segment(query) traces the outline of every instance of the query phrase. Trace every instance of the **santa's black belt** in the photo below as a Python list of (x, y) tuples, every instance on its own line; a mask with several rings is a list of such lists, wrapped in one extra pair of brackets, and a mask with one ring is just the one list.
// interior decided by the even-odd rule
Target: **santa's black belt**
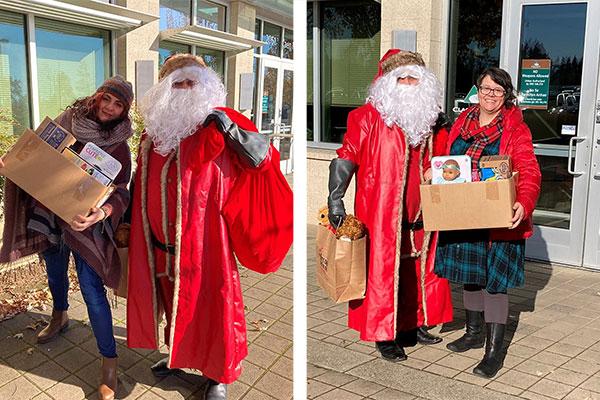
[(167, 245), (159, 241), (151, 231), (151, 235), (152, 245), (162, 251), (170, 254), (173, 255), (175, 254), (175, 245)]
[(410, 230), (414, 231), (421, 230), (424, 228), (423, 221), (419, 220), (414, 222), (402, 221), (402, 230)]

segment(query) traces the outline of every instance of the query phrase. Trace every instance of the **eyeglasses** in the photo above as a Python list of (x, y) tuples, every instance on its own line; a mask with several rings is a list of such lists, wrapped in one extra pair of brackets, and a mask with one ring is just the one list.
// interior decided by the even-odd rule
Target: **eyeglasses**
[(506, 93), (504, 89), (500, 88), (489, 88), (491, 87), (480, 86), (479, 89), (480, 93), (484, 95), (490, 95), (494, 97), (497, 97), (502, 96)]

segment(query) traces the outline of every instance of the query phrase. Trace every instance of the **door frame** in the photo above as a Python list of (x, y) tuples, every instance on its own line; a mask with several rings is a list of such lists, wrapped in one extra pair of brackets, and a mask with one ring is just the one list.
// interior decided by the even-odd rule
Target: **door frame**
[[(294, 143), (292, 131), (292, 124), (283, 127), (281, 123), (283, 96), (283, 83), (285, 71), (291, 71), (295, 74), (293, 60), (271, 57), (260, 57), (258, 65), (259, 71), (259, 81), (257, 93), (255, 116), (256, 115), (256, 124), (260, 133), (268, 134), (275, 148), (280, 150), (280, 142), (282, 139), (289, 138), (291, 142), (290, 149), (290, 158), (280, 161), (281, 171), (285, 174), (290, 174), (293, 170), (293, 147)], [(262, 127), (262, 99), (264, 87), (264, 73), (266, 67), (277, 69), (276, 97), (275, 102), (274, 126), (272, 130), (267, 130)], [(294, 113), (292, 108), (292, 122), (294, 117)]]
[[(500, 66), (509, 72), (517, 89), (519, 82), (518, 78), (522, 14), (524, 5), (545, 5), (579, 3), (587, 3), (586, 16), (585, 39), (583, 52), (582, 89), (580, 103), (577, 136), (580, 140), (573, 140), (574, 153), (573, 171), (582, 173), (573, 175), (573, 192), (570, 225), (569, 229), (534, 225), (534, 235), (528, 242), (526, 257), (580, 266), (585, 265), (599, 269), (598, 261), (600, 257), (598, 231), (598, 218), (591, 224), (588, 209), (591, 205), (589, 200), (592, 194), (596, 193), (596, 198), (600, 198), (600, 187), (590, 191), (590, 169), (592, 154), (591, 143), (595, 136), (594, 107), (597, 98), (596, 89), (598, 85), (598, 63), (600, 44), (600, 31), (594, 21), (598, 21), (600, 17), (600, 4), (592, 0), (562, 0), (558, 1), (538, 0), (513, 0), (504, 2), (500, 57)], [(586, 250), (595, 241), (596, 257), (589, 256), (584, 264), (584, 242)], [(588, 233), (595, 226), (595, 238), (591, 240)], [(536, 154), (542, 152), (538, 145)], [(568, 153), (568, 149), (559, 151)], [(596, 263), (589, 262), (595, 258)], [(595, 186), (600, 186), (598, 180)]]

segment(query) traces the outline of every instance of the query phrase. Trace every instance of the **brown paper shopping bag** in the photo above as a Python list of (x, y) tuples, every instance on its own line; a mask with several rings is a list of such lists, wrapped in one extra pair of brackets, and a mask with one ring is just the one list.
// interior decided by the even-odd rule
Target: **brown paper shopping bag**
[(317, 236), (317, 280), (319, 285), (336, 304), (356, 299), (361, 299), (365, 297), (366, 283), (366, 236), (353, 240), (342, 238), (338, 239), (326, 226), (319, 225)]
[(126, 223), (121, 223), (117, 228), (114, 239), (121, 265), (121, 270), (119, 287), (114, 290), (114, 294), (120, 297), (127, 298), (128, 276), (128, 248), (130, 224)]

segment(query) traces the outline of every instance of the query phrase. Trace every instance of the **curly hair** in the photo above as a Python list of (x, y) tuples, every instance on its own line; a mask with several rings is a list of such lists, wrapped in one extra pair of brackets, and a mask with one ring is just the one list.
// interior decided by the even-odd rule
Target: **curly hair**
[(477, 80), (477, 88), (480, 88), (482, 81), (488, 75), (493, 82), (499, 85), (503, 88), (505, 92), (504, 99), (504, 106), (507, 108), (514, 106), (516, 98), (515, 91), (511, 78), (507, 71), (497, 67), (488, 67), (481, 73)]

